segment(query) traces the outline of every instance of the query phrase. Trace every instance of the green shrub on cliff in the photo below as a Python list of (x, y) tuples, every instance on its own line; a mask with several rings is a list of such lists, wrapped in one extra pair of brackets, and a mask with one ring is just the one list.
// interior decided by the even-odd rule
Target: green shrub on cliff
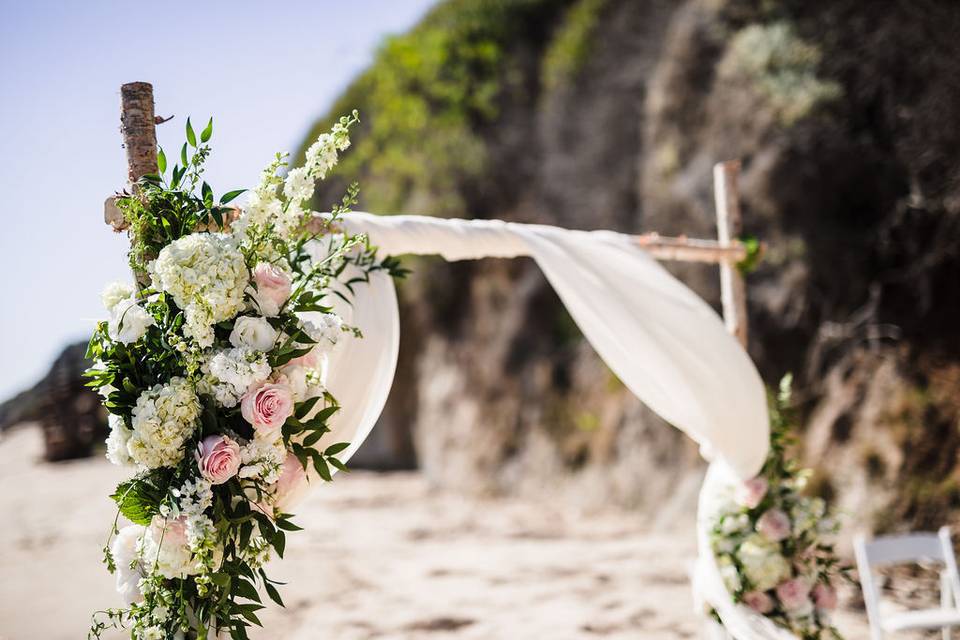
[[(388, 38), (382, 45), (369, 69), (356, 79), (329, 112), (334, 115), (347, 107), (360, 109), (362, 124), (356, 135), (354, 147), (337, 170), (343, 175), (359, 177), (364, 185), (362, 206), (380, 212), (392, 212), (412, 202), (420, 213), (465, 216), (459, 188), (465, 181), (482, 173), (488, 156), (478, 128), (498, 116), (498, 97), (512, 64), (519, 64), (507, 54), (510, 43), (543, 29), (571, 0), (450, 0), (439, 5), (408, 33)], [(306, 137), (307, 141), (329, 125), (331, 115), (320, 119)], [(322, 209), (330, 204), (320, 201), (315, 204)]]
[(542, 77), (545, 88), (551, 90), (570, 82), (575, 76), (589, 56), (600, 14), (607, 0), (579, 0), (568, 12), (563, 24), (554, 36), (544, 56)]
[(819, 78), (816, 73), (822, 57), (822, 51), (815, 45), (802, 40), (787, 21), (769, 24), (752, 24), (734, 34), (720, 69), (726, 75), (744, 75), (764, 97), (782, 125), (789, 127), (808, 115), (819, 105), (834, 100), (842, 95), (842, 88), (835, 82)]

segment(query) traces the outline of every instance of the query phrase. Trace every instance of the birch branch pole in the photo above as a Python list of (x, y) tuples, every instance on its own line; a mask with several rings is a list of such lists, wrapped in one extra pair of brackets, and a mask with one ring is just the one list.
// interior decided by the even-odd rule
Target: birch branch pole
[[(144, 82), (134, 82), (121, 85), (121, 124), (120, 128), (127, 159), (127, 173), (128, 189), (131, 193), (135, 191), (137, 182), (141, 176), (158, 172), (157, 157), (156, 120), (152, 84)], [(105, 201), (104, 218), (117, 232), (126, 228), (127, 224), (115, 203), (115, 196), (111, 196)]]
[[(740, 207), (738, 181), (741, 166), (739, 160), (717, 163), (713, 169), (718, 240), (721, 246), (730, 247), (742, 232), (742, 217)], [(723, 259), (720, 264), (721, 299), (724, 319), (727, 328), (746, 349), (748, 342), (748, 328), (745, 279), (736, 266), (737, 260)]]

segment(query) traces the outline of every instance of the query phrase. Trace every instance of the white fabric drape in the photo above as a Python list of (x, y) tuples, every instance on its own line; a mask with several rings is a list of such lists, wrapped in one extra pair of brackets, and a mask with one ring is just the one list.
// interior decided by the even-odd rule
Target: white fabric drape
[[(624, 384), (655, 412), (698, 442), (707, 460), (721, 459), (743, 479), (754, 475), (761, 467), (768, 451), (768, 422), (764, 386), (752, 362), (710, 307), (624, 235), (607, 231), (576, 231), (547, 226), (478, 220), (456, 220), (404, 215), (383, 216), (354, 212), (341, 218), (348, 233), (366, 233), (382, 255), (438, 254), (449, 260), (527, 256), (534, 258), (589, 342)], [(333, 438), (353, 443), (342, 458), (349, 458), (368, 435), (385, 403), (395, 368), (399, 338), (396, 296), (388, 275), (376, 273), (369, 287), (359, 286), (353, 306), (337, 305), (347, 321), (363, 330), (364, 339), (347, 341), (331, 357), (327, 385), (343, 406), (343, 414), (335, 418)]]

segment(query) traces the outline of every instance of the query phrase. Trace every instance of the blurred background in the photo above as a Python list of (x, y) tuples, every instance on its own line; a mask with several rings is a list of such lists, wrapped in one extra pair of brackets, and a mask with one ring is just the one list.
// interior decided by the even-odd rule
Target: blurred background
[[(327, 2), (162, 4), (0, 2), (0, 173), (5, 199), (0, 245), (0, 334), (6, 362), (0, 369), (0, 504), (11, 519), (0, 530), (0, 638), (76, 638), (93, 607), (114, 606), (111, 579), (96, 562), (112, 513), (105, 497), (120, 474), (101, 459), (105, 422), (95, 396), (82, 389), (83, 342), (101, 313), (98, 293), (105, 282), (126, 278), (125, 239), (102, 224), (102, 200), (126, 181), (118, 127), (119, 85), (136, 79), (154, 83), (158, 114), (177, 117), (157, 129), (161, 145), (177, 146), (186, 116), (215, 122), (209, 181), (220, 191), (252, 184), (277, 149), (297, 154), (340, 114), (359, 108), (362, 122), (340, 169), (317, 193), (316, 208), (326, 211), (352, 179), (361, 182), (360, 209), (557, 224), (566, 227), (716, 237), (711, 168), (716, 161), (741, 158), (745, 231), (767, 243), (766, 257), (748, 277), (750, 353), (770, 385), (792, 370), (800, 421), (797, 454), (815, 470), (810, 487), (845, 513), (844, 553), (851, 533), (935, 529), (960, 515), (960, 73), (960, 4), (944, 0), (374, 0)], [(352, 466), (367, 469), (315, 492), (304, 509), (308, 527), (287, 570), (294, 605), (265, 617), (289, 637), (315, 638), (319, 627), (338, 637), (693, 637), (698, 628), (684, 572), (696, 546), (691, 525), (704, 466), (694, 445), (639, 404), (595, 355), (531, 260), (453, 263), (418, 257), (400, 289), (402, 340), (398, 373), (386, 411)], [(672, 263), (669, 268), (711, 303), (720, 302), (717, 269)], [(851, 638), (864, 637), (858, 589), (849, 590), (840, 622)], [(933, 597), (909, 574), (898, 583), (909, 598)], [(51, 574), (73, 566), (70, 605)]]

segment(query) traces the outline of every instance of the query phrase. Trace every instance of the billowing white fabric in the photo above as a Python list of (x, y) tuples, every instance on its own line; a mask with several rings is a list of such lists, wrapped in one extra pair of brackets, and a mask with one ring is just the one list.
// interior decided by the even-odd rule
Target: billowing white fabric
[[(744, 479), (757, 473), (766, 457), (769, 437), (765, 393), (762, 381), (750, 359), (709, 306), (624, 235), (607, 231), (576, 231), (547, 226), (478, 220), (472, 221), (401, 215), (381, 216), (355, 212), (341, 218), (348, 233), (366, 233), (382, 255), (439, 254), (448, 260), (529, 256), (536, 261), (590, 343), (623, 383), (655, 412), (699, 443), (706, 459), (722, 459)], [(384, 404), (393, 377), (399, 339), (395, 293), (386, 274), (375, 274), (369, 287), (359, 286), (353, 307), (340, 306), (348, 321), (362, 330), (364, 339), (347, 341), (332, 356), (328, 385), (345, 409), (334, 421), (335, 438), (354, 443), (342, 458), (347, 459), (370, 432)]]

